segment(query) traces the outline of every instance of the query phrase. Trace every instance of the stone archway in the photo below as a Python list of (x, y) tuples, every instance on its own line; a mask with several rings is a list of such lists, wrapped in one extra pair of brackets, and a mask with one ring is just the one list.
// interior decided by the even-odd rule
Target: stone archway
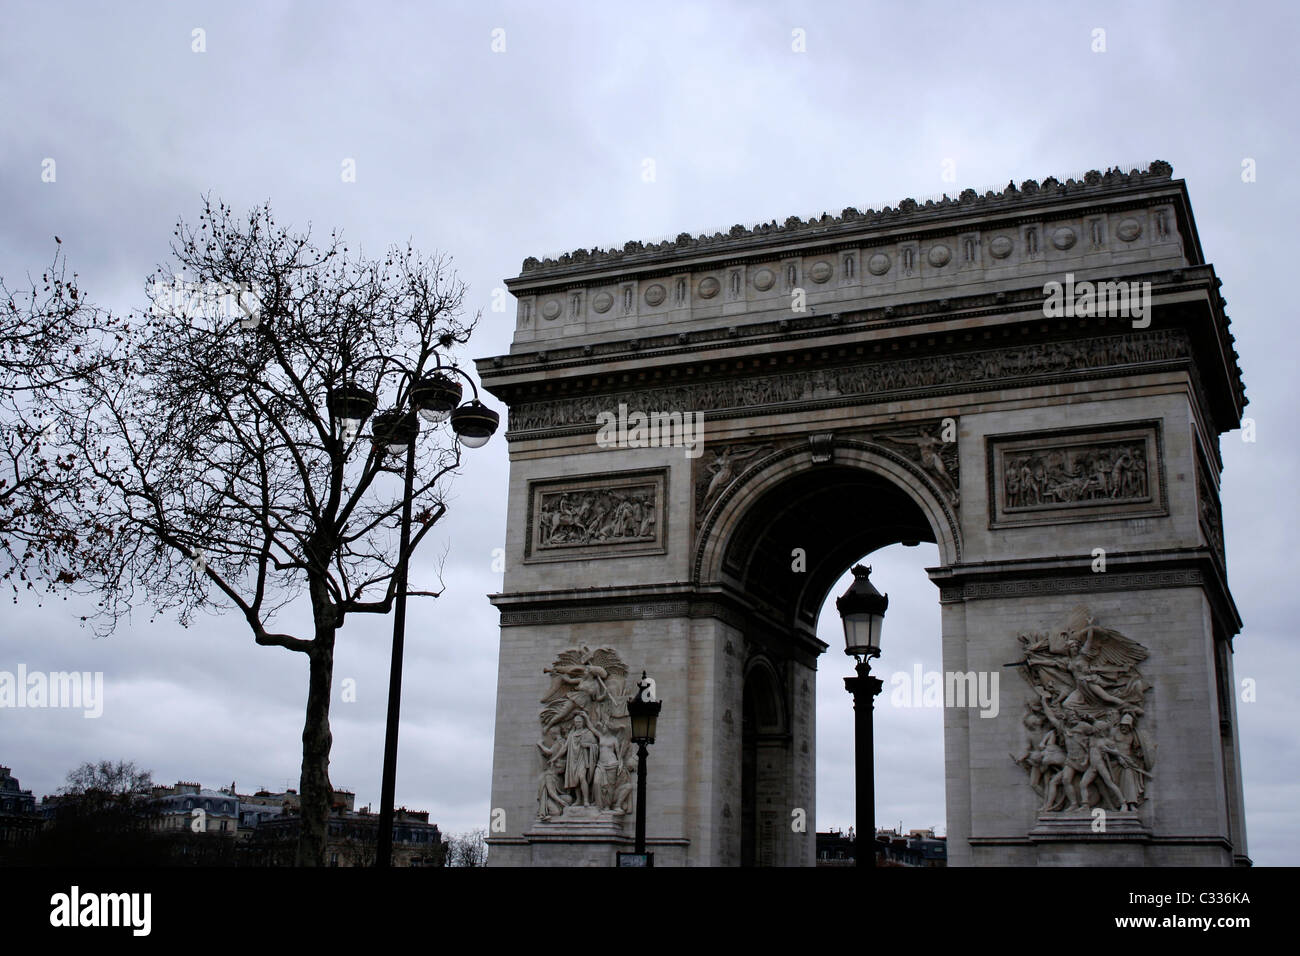
[[(1217, 277), (1202, 253), (1185, 184), (1159, 161), (1143, 171), (1111, 171), (943, 201), (776, 225), (526, 262), (507, 286), (519, 302), (511, 353), (478, 361), (485, 388), (508, 406), (511, 477), (501, 628), (491, 839), (493, 864), (609, 864), (631, 841), (625, 706), (632, 674), (649, 671), (665, 704), (648, 776), (649, 841), (658, 865), (812, 864), (817, 640), (816, 613), (837, 576), (857, 557), (893, 542), (934, 541), (945, 679), (1003, 678), (999, 708), (944, 707), (948, 865), (1021, 864), (1220, 865), (1247, 863), (1230, 643), (1242, 625), (1228, 589), (1218, 495), (1220, 434), (1240, 426), (1245, 395)], [(1114, 785), (1076, 785), (1056, 755), (1096, 750)], [(601, 799), (573, 806), (581, 774)], [(784, 823), (803, 810), (811, 824), (804, 833)], [(1095, 809), (1108, 813), (1105, 833), (1093, 829)]]
[[(696, 587), (730, 586), (761, 592), (774, 589), (781, 595), (778, 603), (793, 612), (792, 626), (814, 626), (828, 590), (855, 558), (886, 545), (908, 541), (937, 543), (943, 566), (955, 566), (961, 560), (961, 537), (952, 502), (920, 467), (864, 432), (844, 438), (829, 434), (793, 439), (754, 461), (707, 510), (700, 527), (692, 568)], [(800, 547), (807, 562), (805, 571), (790, 573), (795, 549)]]
[[(740, 840), (742, 865), (800, 865), (808, 848), (792, 837), (790, 811), (803, 811), (810, 827), (815, 825), (815, 705), (810, 713), (806, 696), (801, 720), (786, 720), (782, 714), (797, 701), (800, 689), (815, 680), (798, 650), (816, 642), (817, 618), (830, 588), (856, 559), (893, 543), (941, 542), (940, 555), (948, 565), (960, 559), (959, 533), (941, 493), (916, 465), (871, 440), (825, 437), (814, 442), (797, 440), (756, 457), (712, 505), (701, 528), (695, 559), (697, 587), (738, 593), (751, 611), (742, 636), (749, 660), (745, 667)], [(765, 720), (755, 704), (769, 701)]]

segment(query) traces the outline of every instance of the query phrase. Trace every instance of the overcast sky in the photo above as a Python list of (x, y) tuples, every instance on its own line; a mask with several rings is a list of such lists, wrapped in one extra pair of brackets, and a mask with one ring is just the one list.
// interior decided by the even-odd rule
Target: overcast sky
[[(6, 3), (0, 18), (0, 273), (12, 281), (49, 263), (55, 234), (91, 299), (117, 310), (145, 306), (144, 279), (166, 255), (176, 217), (196, 220), (207, 191), (241, 210), (270, 199), (281, 223), (341, 230), (370, 254), (398, 241), (450, 253), (484, 317), (468, 355), (495, 355), (509, 349), (514, 313), (491, 313), (492, 294), (526, 257), (816, 214), (928, 196), (1166, 159), (1187, 182), (1205, 252), (1223, 281), (1259, 441), (1224, 435), (1223, 505), (1230, 581), (1246, 627), (1236, 640), (1236, 675), (1258, 680), (1258, 702), (1239, 705), (1250, 853), (1258, 864), (1300, 864), (1297, 673), (1295, 560), (1298, 389), (1289, 280), (1297, 219), (1297, 8), (1293, 3), (873, 4), (843, 3), (121, 3)], [(70, 711), (0, 711), (0, 759), (37, 795), (53, 792), (82, 760), (132, 759), (160, 780), (274, 789), (297, 785), (306, 672), (303, 655), (257, 646), (237, 617), (207, 617), (187, 631), (147, 610), (104, 640), (77, 626), (78, 607), (24, 600), (0, 618), (0, 669), (104, 671), (107, 701), (99, 720)], [(453, 832), (488, 825), (498, 625), (485, 595), (501, 588), (490, 551), (503, 543), (508, 449), (500, 438), (467, 456), (455, 501), (425, 559), (449, 547), (443, 599), (411, 607), (397, 799)], [(331, 781), (377, 804), (391, 619), (351, 620), (339, 637), (335, 679), (355, 678), (359, 700), (334, 706)], [(943, 826), (942, 712), (900, 709), (877, 706), (877, 795), (881, 825)], [(937, 591), (922, 570), (939, 560), (932, 544), (872, 555), (876, 582), (891, 595), (885, 670), (940, 669)], [(832, 647), (818, 671), (818, 828), (853, 823), (851, 708), (840, 678), (851, 673), (831, 605), (821, 635)], [(1257, 182), (1242, 182), (1245, 158), (1256, 160)], [(42, 182), (43, 160), (55, 159), (56, 181)], [(355, 160), (356, 182), (341, 181), (346, 159)], [(654, 159), (656, 180), (643, 180), (643, 160)], [(505, 51), (492, 51), (495, 29), (504, 30)], [(1105, 31), (1105, 52), (1093, 52), (1097, 27)]]

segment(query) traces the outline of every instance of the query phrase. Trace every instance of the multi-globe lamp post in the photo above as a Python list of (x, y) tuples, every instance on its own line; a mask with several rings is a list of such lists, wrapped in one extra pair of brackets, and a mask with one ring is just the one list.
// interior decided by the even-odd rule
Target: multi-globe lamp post
[(870, 659), (879, 656), (883, 617), (888, 605), (888, 597), (878, 592), (868, 579), (872, 568), (857, 565), (852, 568), (854, 580), (849, 589), (835, 602), (843, 623), (846, 653), (856, 659), (856, 676), (844, 678), (846, 688), (853, 697), (855, 716), (855, 776), (856, 820), (855, 859), (858, 867), (875, 865), (873, 721), (874, 698), (883, 690), (883, 681), (870, 674)]
[[(395, 609), (385, 741), (385, 747), (376, 866), (384, 869), (391, 866), (393, 820), (409, 556), (409, 548), (416, 446), (421, 419), (435, 425), (447, 421), (461, 444), (472, 449), (484, 446), (499, 427), (499, 415), (481, 402), (474, 382), (459, 368), (440, 366), (411, 385), (411, 409), (389, 409), (374, 415), (372, 438), (382, 454), (405, 458), (404, 486), (395, 590)], [(375, 393), (351, 384), (336, 389), (329, 398), (329, 411), (344, 435), (354, 436), (378, 405)], [(475, 398), (462, 404), (463, 389), (453, 374), (469, 383)]]

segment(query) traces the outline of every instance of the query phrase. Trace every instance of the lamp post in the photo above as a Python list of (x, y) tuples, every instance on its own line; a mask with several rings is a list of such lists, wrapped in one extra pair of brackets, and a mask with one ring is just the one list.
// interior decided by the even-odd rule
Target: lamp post
[[(440, 366), (436, 370), (418, 379), (411, 387), (411, 410), (393, 409), (375, 415), (372, 437), (380, 453), (405, 458), (404, 481), (398, 562), (395, 572), (395, 611), (387, 711), (379, 827), (377, 836), (376, 867), (387, 868), (391, 865), (396, 770), (405, 625), (416, 444), (421, 419), (437, 424), (448, 420), (460, 443), (471, 448), (483, 447), (499, 425), (499, 414), (480, 403), (474, 382), (460, 369)], [(349, 441), (376, 406), (375, 395), (352, 385), (338, 389), (332, 397), (330, 411)], [(476, 398), (461, 405), (462, 388), (449, 372), (468, 380)]]
[(638, 746), (638, 765), (635, 852), (630, 854), (619, 852), (617, 859), (618, 866), (653, 867), (653, 854), (646, 851), (646, 777), (647, 747), (655, 741), (657, 721), (663, 703), (655, 695), (654, 682), (648, 679), (645, 670), (638, 685), (638, 693), (628, 701), (627, 709), (631, 724), (631, 740)]
[(858, 565), (852, 568), (854, 582), (835, 603), (843, 622), (846, 653), (857, 660), (856, 676), (845, 678), (845, 687), (853, 697), (855, 716), (855, 765), (856, 825), (855, 856), (858, 867), (875, 865), (873, 720), (874, 698), (883, 690), (883, 681), (870, 674), (870, 658), (879, 656), (883, 617), (888, 605), (888, 597), (879, 593), (869, 580), (870, 568)]

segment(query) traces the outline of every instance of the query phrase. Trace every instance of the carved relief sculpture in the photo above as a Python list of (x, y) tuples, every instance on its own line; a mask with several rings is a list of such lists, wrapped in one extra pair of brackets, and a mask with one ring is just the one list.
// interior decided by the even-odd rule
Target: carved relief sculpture
[(1204, 461), (1198, 456), (1197, 483), (1200, 521), (1208, 543), (1219, 555), (1222, 560), (1225, 556), (1221, 508), (1216, 489)]
[(602, 542), (615, 543), (654, 540), (656, 519), (655, 484), (646, 484), (616, 489), (595, 489), (584, 491), (566, 491), (542, 495), (539, 519), (540, 543), (544, 546), (556, 546), (570, 543), (580, 545)]
[(992, 527), (1087, 519), (1090, 512), (1119, 515), (1163, 515), (1166, 511), (1162, 472), (1159, 459), (1161, 445), (1160, 422), (1128, 422), (1102, 426), (988, 437), (989, 487)]
[[(959, 506), (959, 462), (956, 442), (945, 442), (941, 437), (942, 422), (930, 422), (908, 427), (892, 429), (888, 432), (847, 434), (843, 437), (892, 445), (905, 457), (918, 464), (933, 481), (954, 507)], [(717, 501), (745, 470), (784, 443), (761, 442), (750, 444), (730, 444), (713, 453), (712, 460), (701, 459), (695, 471), (695, 518), (699, 525)], [(812, 442), (814, 460), (829, 460), (830, 436), (826, 435), (822, 443)]]
[[(924, 427), (919, 427), (911, 433), (905, 432), (883, 433), (878, 438), (892, 443), (908, 445), (916, 449), (915, 455), (926, 474), (932, 478), (954, 506), (959, 505), (959, 492), (957, 476), (957, 450), (955, 442), (946, 442), (937, 434), (932, 434)], [(950, 458), (945, 462), (945, 454)]]
[(744, 469), (741, 464), (773, 450), (771, 443), (746, 448), (742, 445), (729, 445), (714, 453), (713, 459), (700, 471), (696, 483), (696, 520), (701, 519)]
[(1057, 448), (1046, 452), (1007, 456), (1003, 462), (1003, 480), (1006, 491), (1006, 508), (1010, 509), (1098, 500), (1147, 500), (1149, 496), (1145, 441), (1077, 445)]
[(568, 560), (600, 554), (633, 554), (661, 550), (664, 545), (664, 493), (665, 471), (637, 472), (535, 482), (531, 486), (529, 523), (531, 528), (526, 557), (537, 560)]
[(538, 786), (538, 818), (546, 822), (566, 817), (586, 819), (630, 813), (634, 807), (636, 759), (630, 739), (631, 726), (626, 707), (628, 695), (625, 688), (628, 669), (616, 651), (608, 646), (592, 651), (586, 647), (566, 649), (544, 673), (551, 675), (551, 686), (541, 700), (541, 737), (537, 745), (541, 762)]
[(1028, 772), (1030, 784), (1042, 799), (1040, 813), (1083, 811), (1098, 807), (1113, 811), (1134, 811), (1145, 802), (1156, 750), (1143, 728), (1145, 696), (1150, 687), (1137, 668), (1149, 656), (1146, 648), (1118, 632), (1098, 625), (1086, 607), (1077, 605), (1063, 627), (1044, 633), (1023, 633), (1018, 636), (1024, 658), (1016, 663), (1037, 698), (1027, 702), (1019, 751), (1010, 757)]
[[(963, 384), (1100, 369), (1111, 366), (1176, 359), (1190, 356), (1190, 342), (1182, 330), (1154, 330), (1078, 341), (1054, 342), (964, 353), (871, 362), (824, 370), (825, 394), (843, 396), (880, 396), (899, 390), (946, 388)], [(613, 393), (609, 395), (520, 403), (510, 408), (510, 427), (514, 431), (581, 425), (595, 426), (597, 414), (619, 400), (632, 407), (691, 408), (712, 411), (809, 400), (809, 373), (800, 371)]]

